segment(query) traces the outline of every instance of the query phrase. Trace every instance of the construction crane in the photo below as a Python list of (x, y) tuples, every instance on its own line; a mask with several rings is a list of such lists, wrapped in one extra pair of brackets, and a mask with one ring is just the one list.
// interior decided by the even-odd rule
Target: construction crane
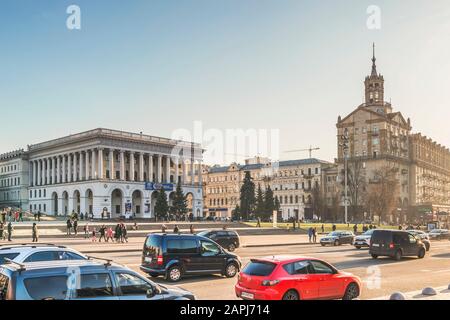
[(320, 150), (320, 148), (316, 147), (317, 148), (313, 148), (311, 145), (310, 148), (306, 149), (294, 150), (285, 151), (285, 153), (291, 153), (300, 152), (304, 152), (308, 151), (309, 153), (309, 159), (312, 159), (312, 152), (315, 151)]

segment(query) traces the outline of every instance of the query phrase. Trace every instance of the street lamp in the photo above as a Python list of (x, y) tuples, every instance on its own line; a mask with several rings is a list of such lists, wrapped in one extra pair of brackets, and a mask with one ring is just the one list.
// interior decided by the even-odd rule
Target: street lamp
[(347, 225), (348, 221), (348, 155), (349, 143), (348, 130), (346, 127), (344, 130), (344, 135), (341, 136), (342, 143), (340, 145), (342, 146), (344, 155), (344, 176), (345, 174), (344, 183), (344, 191), (345, 195), (344, 196), (345, 218), (345, 222)]

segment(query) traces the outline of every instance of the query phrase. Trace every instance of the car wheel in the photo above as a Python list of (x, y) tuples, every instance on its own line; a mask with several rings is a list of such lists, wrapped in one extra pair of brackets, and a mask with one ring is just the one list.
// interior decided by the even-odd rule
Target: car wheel
[(347, 287), (344, 295), (342, 299), (345, 300), (351, 300), (356, 299), (359, 295), (359, 288), (357, 284), (355, 283), (350, 283)]
[(236, 247), (235, 244), (230, 244), (228, 247), (228, 251), (231, 252), (235, 251)]
[(426, 252), (424, 248), (421, 248), (418, 253), (418, 258), (421, 259), (425, 257)]
[(335, 246), (339, 246), (340, 244), (339, 240), (335, 240), (334, 245)]
[(167, 270), (166, 280), (173, 282), (177, 282), (177, 281), (181, 280), (182, 276), (182, 271), (180, 267), (176, 265), (169, 268), (168, 272)]
[(227, 278), (231, 278), (235, 277), (237, 273), (239, 270), (237, 265), (235, 264), (237, 263), (232, 262), (227, 265), (225, 269), (225, 275)]
[(361, 249), (361, 246), (356, 246), (356, 249), (359, 250)]
[(283, 297), (282, 300), (299, 300), (299, 294), (294, 290), (290, 290), (286, 292)]
[(378, 257), (379, 256), (375, 254), (371, 254), (371, 256), (373, 259), (377, 259)]
[(402, 258), (402, 254), (401, 250), (397, 250), (394, 255), (394, 258), (396, 261), (400, 261)]

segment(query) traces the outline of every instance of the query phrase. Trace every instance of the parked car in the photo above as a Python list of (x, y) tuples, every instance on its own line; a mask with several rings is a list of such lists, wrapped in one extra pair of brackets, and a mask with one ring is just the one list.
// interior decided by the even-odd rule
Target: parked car
[(424, 231), (418, 230), (406, 230), (411, 233), (422, 240), (422, 241), (425, 245), (426, 249), (426, 251), (429, 251), (431, 246), (431, 244), (428, 235)]
[(428, 234), (429, 239), (432, 240), (446, 240), (450, 239), (450, 231), (446, 229), (432, 229)]
[(362, 234), (355, 237), (354, 240), (354, 245), (358, 250), (362, 248), (362, 247), (366, 247), (369, 248), (370, 246), (370, 240), (373, 233), (375, 229), (370, 229)]
[(325, 261), (314, 258), (293, 256), (277, 256), (258, 259), (253, 259), (243, 268), (238, 277), (238, 281), (235, 287), (235, 292), (237, 297), (247, 300), (304, 300), (327, 299), (338, 299), (351, 300), (356, 298), (360, 295), (362, 286), (359, 278), (349, 273), (340, 271)]
[(419, 258), (424, 258), (426, 253), (426, 248), (421, 239), (412, 234), (407, 231), (385, 230), (375, 230), (372, 235), (369, 253), (375, 259), (381, 256), (389, 256), (397, 260), (401, 260), (403, 256), (416, 256)]
[(212, 240), (202, 236), (193, 235), (160, 234), (156, 233), (147, 236), (144, 245), (142, 257), (142, 263), (140, 269), (153, 277), (163, 276), (168, 280), (174, 282), (181, 280), (186, 275), (213, 274), (221, 274), (227, 277), (231, 278), (237, 275), (241, 267), (241, 260), (237, 255), (226, 252), (222, 247)]
[(194, 300), (195, 296), (190, 292), (174, 287), (164, 286), (157, 284), (126, 267), (109, 262), (103, 263), (90, 260), (73, 260), (69, 261), (35, 262), (22, 264), (15, 262), (4, 264), (0, 270), (0, 300)]
[(88, 257), (77, 251), (63, 246), (59, 246), (51, 244), (26, 244), (4, 245), (0, 247), (0, 264), (5, 264), (5, 257), (19, 263), (64, 260), (87, 260)]
[(350, 244), (352, 245), (354, 241), (354, 236), (353, 232), (347, 231), (333, 231), (326, 236), (320, 239), (320, 243), (323, 247), (324, 246), (328, 244), (332, 245), (337, 246), (344, 244)]
[(198, 233), (197, 234), (204, 237), (208, 238), (214, 241), (231, 252), (232, 252), (237, 248), (239, 248), (240, 244), (240, 238), (236, 231), (228, 230), (206, 230)]

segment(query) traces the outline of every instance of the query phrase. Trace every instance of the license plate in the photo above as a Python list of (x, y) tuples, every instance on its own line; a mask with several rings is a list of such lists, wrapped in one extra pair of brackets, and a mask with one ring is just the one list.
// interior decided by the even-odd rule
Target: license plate
[(146, 263), (151, 263), (152, 261), (152, 257), (145, 257), (144, 260)]
[(254, 294), (249, 293), (245, 292), (242, 292), (241, 295), (242, 298), (249, 299), (254, 299)]
[(373, 247), (380, 247), (380, 244), (374, 244), (376, 243), (372, 244)]

